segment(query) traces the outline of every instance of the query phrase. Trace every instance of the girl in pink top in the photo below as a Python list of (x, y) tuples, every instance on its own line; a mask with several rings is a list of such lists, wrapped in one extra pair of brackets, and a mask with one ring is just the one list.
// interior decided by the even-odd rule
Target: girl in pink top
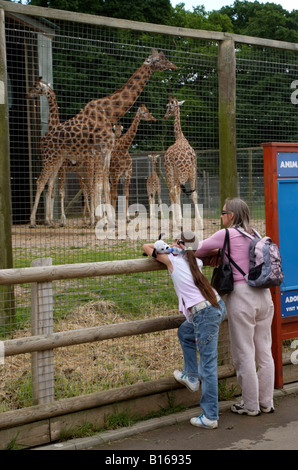
[[(256, 416), (263, 412), (268, 413), (274, 411), (273, 401), (274, 381), (274, 364), (271, 351), (271, 326), (273, 315), (273, 305), (270, 289), (260, 289), (249, 286), (241, 273), (232, 265), (234, 281), (234, 290), (224, 298), (227, 310), (232, 355), (238, 381), (242, 389), (242, 401), (231, 406), (231, 410), (236, 413)], [(240, 226), (247, 232), (251, 232), (249, 208), (243, 200), (236, 198), (226, 200), (221, 215), (223, 225), (229, 228), (231, 252), (231, 257), (246, 274), (249, 268), (249, 251), (250, 239), (236, 230), (233, 226)], [(207, 239), (201, 242), (195, 255), (200, 258), (213, 255), (223, 247), (225, 231), (223, 228)]]
[[(195, 257), (195, 251), (198, 246), (196, 238), (192, 232), (182, 233), (180, 239), (177, 239), (174, 245), (182, 248), (182, 253), (177, 255), (169, 254), (158, 254), (156, 260), (166, 265), (171, 276), (178, 298), (180, 311), (185, 315), (186, 319), (180, 326), (178, 330), (178, 337), (183, 351), (184, 363), (183, 371), (174, 370), (175, 379), (187, 387), (193, 393), (199, 389), (200, 381), (202, 391), (200, 403), (203, 413), (198, 417), (191, 418), (191, 424), (198, 427), (212, 429), (218, 427), (218, 389), (217, 352), (219, 327), (225, 316), (225, 305), (223, 301), (211, 286), (207, 279), (201, 272), (202, 262)], [(154, 244), (144, 244), (143, 249), (147, 255), (152, 255)], [(199, 352), (199, 365), (197, 359), (197, 348)]]

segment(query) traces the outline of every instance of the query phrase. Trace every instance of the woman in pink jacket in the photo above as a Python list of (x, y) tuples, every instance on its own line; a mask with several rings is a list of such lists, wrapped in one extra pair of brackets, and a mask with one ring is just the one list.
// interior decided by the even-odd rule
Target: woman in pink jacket
[[(273, 401), (274, 381), (274, 364), (271, 349), (271, 326), (274, 309), (270, 289), (260, 289), (249, 286), (241, 273), (232, 265), (234, 284), (234, 289), (225, 299), (227, 310), (232, 356), (237, 375), (238, 382), (242, 389), (242, 401), (231, 406), (231, 410), (236, 413), (256, 416), (263, 412), (268, 413), (274, 411)], [(241, 269), (247, 274), (249, 267), (249, 251), (250, 239), (232, 227), (240, 226), (247, 232), (251, 233), (249, 208), (243, 200), (235, 198), (226, 200), (221, 215), (223, 225), (229, 229), (231, 251), (230, 256)], [(197, 257), (202, 258), (223, 247), (225, 235), (225, 228), (217, 232), (207, 239), (201, 242), (196, 253)]]

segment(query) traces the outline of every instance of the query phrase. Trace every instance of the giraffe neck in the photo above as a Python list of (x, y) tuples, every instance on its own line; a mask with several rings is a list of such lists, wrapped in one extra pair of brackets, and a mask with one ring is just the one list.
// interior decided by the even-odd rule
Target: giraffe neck
[(178, 102), (176, 102), (175, 107), (175, 111), (174, 128), (175, 138), (176, 140), (182, 137), (184, 137), (183, 134), (181, 127), (180, 120), (180, 108)]
[(152, 175), (156, 175), (156, 162), (154, 158), (152, 160)]
[(60, 120), (58, 106), (56, 98), (54, 91), (49, 89), (49, 91), (46, 96), (47, 96), (49, 108), (49, 130), (61, 123)]
[(135, 114), (131, 125), (127, 132), (122, 136), (120, 137), (119, 141), (119, 145), (121, 149), (121, 152), (126, 152), (129, 148), (131, 144), (135, 137), (140, 121), (140, 114), (139, 109)]
[(126, 114), (138, 98), (149, 80), (152, 73), (152, 69), (150, 64), (143, 63), (130, 78), (127, 83), (110, 95), (90, 102), (84, 107), (84, 115), (88, 118), (94, 119), (94, 114), (102, 113), (103, 108), (104, 109), (110, 123), (115, 124), (120, 118)]

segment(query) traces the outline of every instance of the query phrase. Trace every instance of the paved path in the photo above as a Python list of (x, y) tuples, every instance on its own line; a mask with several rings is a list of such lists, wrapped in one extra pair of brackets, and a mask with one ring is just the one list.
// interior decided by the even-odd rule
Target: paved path
[[(220, 402), (220, 417), (218, 430), (207, 430), (194, 427), (189, 423), (190, 417), (198, 414), (202, 411), (198, 408), (166, 417), (142, 422), (132, 427), (116, 431), (110, 431), (88, 438), (75, 440), (64, 443), (38, 448), (49, 450), (97, 450), (106, 451), (102, 454), (108, 456), (121, 455), (121, 451), (139, 450), (152, 451), (164, 450), (173, 452), (183, 450), (298, 450), (298, 384), (285, 386), (285, 391), (276, 391), (275, 398), (275, 414), (263, 414), (257, 417), (240, 416), (230, 412), (230, 403)], [(133, 451), (131, 455), (137, 455)]]
[(222, 412), (220, 417), (219, 428), (215, 430), (207, 430), (194, 427), (187, 421), (140, 434), (118, 441), (95, 446), (94, 449), (105, 450), (211, 450), (298, 450), (298, 394), (294, 394), (275, 400), (275, 414), (263, 414), (258, 417), (238, 416), (228, 410)]

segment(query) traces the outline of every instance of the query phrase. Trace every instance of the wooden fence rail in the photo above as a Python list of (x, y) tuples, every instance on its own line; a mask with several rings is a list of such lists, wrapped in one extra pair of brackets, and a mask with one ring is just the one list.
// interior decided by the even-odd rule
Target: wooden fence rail
[(50, 335), (40, 335), (27, 337), (4, 341), (4, 355), (5, 357), (38, 351), (44, 351), (62, 347), (122, 337), (148, 333), (178, 328), (184, 319), (183, 315), (177, 315), (175, 316), (164, 317), (152, 319), (132, 321), (123, 323), (107, 325), (82, 329), (72, 330), (49, 334)]
[(82, 263), (60, 265), (22, 268), (12, 269), (0, 269), (0, 285), (20, 284), (24, 283), (43, 282), (50, 282), (56, 280), (62, 280), (74, 278), (82, 278), (123, 274), (163, 270), (167, 268), (156, 260), (149, 258), (148, 259), (124, 260), (119, 260), (102, 262)]
[[(4, 412), (0, 414), (0, 430), (66, 414), (101, 406), (108, 406), (109, 404), (160, 393), (180, 387), (172, 376), (145, 383), (140, 383), (106, 391), (55, 401), (54, 396), (54, 382), (53, 349), (68, 346), (160, 331), (178, 328), (184, 320), (184, 315), (179, 315), (125, 322), (121, 323), (60, 332), (52, 332), (52, 318), (46, 318), (53, 315), (52, 302), (52, 281), (64, 279), (114, 275), (163, 270), (165, 266), (150, 258), (144, 259), (89, 263), (51, 266), (51, 258), (34, 260), (32, 268), (6, 269), (0, 270), (0, 285), (32, 283), (31, 295), (32, 323), (32, 336), (7, 340), (0, 342), (2, 353), (5, 357), (28, 353), (32, 353), (33, 406), (22, 409)], [(226, 378), (234, 375), (234, 368), (229, 364), (219, 366), (219, 378)], [(49, 325), (49, 330), (42, 330), (42, 319)]]
[(114, 261), (61, 265), (53, 266), (51, 258), (35, 259), (29, 268), (7, 269), (0, 270), (0, 285), (7, 285), (31, 283), (31, 336), (1, 342), (2, 360), (9, 356), (27, 353), (31, 353), (32, 386), (33, 394), (33, 403), (38, 405), (50, 403), (54, 400), (54, 364), (53, 349), (67, 346), (99, 341), (109, 339), (160, 331), (179, 327), (183, 320), (183, 316), (179, 315), (175, 316), (129, 322), (53, 333), (53, 298), (52, 281), (66, 279), (125, 274), (166, 269), (165, 266), (150, 258), (145, 259)]

